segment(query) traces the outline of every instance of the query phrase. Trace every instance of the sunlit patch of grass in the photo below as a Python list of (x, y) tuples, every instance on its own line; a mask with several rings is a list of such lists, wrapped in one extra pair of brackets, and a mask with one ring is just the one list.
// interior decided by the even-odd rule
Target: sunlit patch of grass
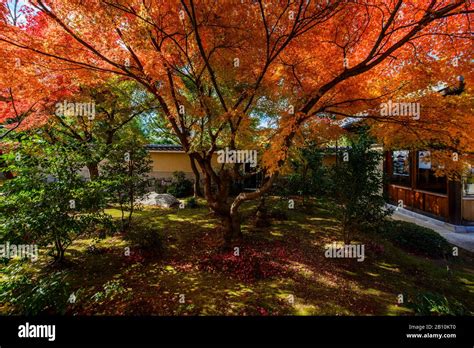
[(215, 224), (214, 223), (210, 223), (206, 222), (201, 223), (201, 221), (196, 221), (199, 222), (202, 227), (206, 229), (210, 229), (215, 228)]
[(313, 315), (318, 312), (318, 308), (317, 306), (312, 304), (302, 303), (296, 302), (293, 307), (294, 307), (294, 314), (303, 316), (306, 315)]
[(294, 261), (290, 261), (289, 267), (299, 274), (307, 278), (311, 278), (315, 275), (314, 274), (313, 270), (306, 265), (302, 263)]
[(171, 215), (169, 216), (169, 220), (175, 222), (186, 222), (190, 221), (190, 217), (186, 215), (180, 216), (182, 215), (175, 214), (177, 215)]
[(317, 221), (332, 222), (337, 222), (335, 223), (339, 222), (335, 219), (333, 218), (314, 217), (311, 217), (307, 218), (307, 220), (312, 221)]
[(344, 315), (349, 316), (347, 315), (361, 314), (359, 313), (354, 313), (340, 304), (336, 302), (326, 302), (322, 304), (321, 303), (320, 309), (317, 314), (318, 315), (333, 315), (335, 314), (340, 315)]
[(387, 310), (385, 314), (386, 315), (391, 316), (395, 316), (404, 315), (413, 314), (413, 312), (411, 309), (393, 304), (387, 306)]
[(339, 285), (335, 278), (329, 278), (328, 276), (321, 274), (317, 274), (316, 277), (315, 276), (317, 282), (325, 287), (332, 288), (338, 288), (340, 284)]
[(344, 274), (345, 273), (352, 276), (356, 276), (359, 275), (355, 272), (348, 270), (344, 270)]
[(245, 295), (251, 294), (255, 292), (251, 289), (246, 287), (240, 288), (239, 287), (236, 289), (230, 289), (224, 290), (226, 295), (233, 297), (239, 298)]
[(170, 265), (166, 265), (164, 268), (165, 271), (173, 274), (176, 274), (177, 272), (174, 267)]
[(474, 293), (474, 281), (466, 279), (467, 278), (458, 277), (460, 278), (458, 278), (460, 282), (470, 293)]
[(291, 307), (293, 305), (295, 301), (295, 297), (294, 293), (280, 289), (279, 288), (275, 294), (275, 297), (279, 299), (280, 301), (288, 303)]
[(373, 288), (369, 288), (367, 289), (361, 289), (358, 291), (362, 294), (367, 295), (377, 296), (378, 297), (383, 295), (383, 292), (379, 290)]
[(281, 237), (283, 236), (283, 233), (278, 231), (271, 231), (270, 233), (272, 236)]
[(105, 209), (105, 213), (108, 214), (114, 218), (120, 218), (121, 216), (121, 211), (118, 209), (112, 208), (108, 208), (110, 209)]
[(129, 244), (124, 239), (113, 236), (111, 237), (106, 237), (102, 239), (89, 238), (76, 240), (66, 251), (66, 256), (71, 256), (71, 251), (81, 252), (86, 252), (87, 248), (92, 245), (98, 248), (122, 248), (127, 246)]
[(374, 277), (380, 277), (380, 274), (371, 272), (364, 272), (368, 275)]
[(270, 279), (261, 286), (265, 286), (267, 288), (272, 288), (271, 291), (274, 291), (274, 289), (277, 289), (277, 293), (278, 292), (282, 291), (280, 289), (284, 288), (285, 286), (290, 285), (294, 282), (293, 281), (292, 279)]
[(384, 262), (377, 263), (377, 265), (380, 268), (390, 271), (399, 273), (400, 271), (400, 269), (394, 265), (389, 264)]
[(88, 238), (86, 239), (79, 239), (74, 242), (69, 248), (69, 250), (73, 249), (74, 250), (82, 251), (86, 249), (90, 244), (93, 244), (94, 240), (93, 238)]

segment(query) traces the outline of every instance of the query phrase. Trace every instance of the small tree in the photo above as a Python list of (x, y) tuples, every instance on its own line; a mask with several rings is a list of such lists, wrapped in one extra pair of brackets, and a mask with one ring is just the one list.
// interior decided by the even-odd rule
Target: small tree
[[(130, 227), (131, 220), (137, 204), (137, 199), (146, 193), (149, 182), (148, 174), (151, 170), (151, 160), (143, 143), (134, 136), (124, 136), (121, 141), (113, 145), (106, 159), (103, 169), (103, 177), (108, 186), (112, 202), (120, 204), (121, 214), (122, 229), (126, 230)], [(125, 216), (127, 210), (128, 212), (128, 217)]]
[(41, 246), (52, 246), (51, 253), (55, 260), (59, 262), (63, 261), (66, 248), (81, 234), (94, 229), (97, 224), (105, 224), (110, 223), (109, 215), (104, 214), (105, 201), (102, 188), (95, 182), (86, 181), (80, 174), (80, 170), (85, 164), (85, 160), (73, 148), (60, 145), (49, 145), (40, 139), (36, 138), (31, 140), (23, 140), (17, 149), (8, 152), (4, 157), (9, 166), (4, 169), (15, 173), (15, 178), (6, 181), (0, 188), (3, 197), (0, 203), (0, 238), (11, 242), (28, 243), (35, 243)]
[[(67, 145), (72, 142), (76, 143), (84, 155), (91, 180), (99, 180), (99, 163), (106, 157), (111, 145), (120, 141), (120, 136), (139, 122), (139, 119), (155, 108), (149, 101), (150, 97), (143, 92), (135, 82), (119, 80), (113, 78), (93, 87), (82, 86), (80, 92), (68, 98), (64, 96), (57, 98), (56, 103), (50, 107), (50, 117), (47, 124), (43, 127), (43, 138), (51, 143), (59, 143)], [(67, 104), (71, 102), (91, 104), (87, 112), (70, 111), (67, 107), (63, 107), (63, 103)]]
[(337, 204), (342, 223), (345, 244), (349, 244), (354, 234), (362, 229), (378, 223), (391, 212), (385, 208), (385, 202), (382, 191), (383, 177), (378, 167), (383, 154), (371, 148), (375, 141), (367, 134), (367, 129), (361, 128), (358, 134), (348, 139), (350, 146), (333, 168), (331, 182), (331, 191)]

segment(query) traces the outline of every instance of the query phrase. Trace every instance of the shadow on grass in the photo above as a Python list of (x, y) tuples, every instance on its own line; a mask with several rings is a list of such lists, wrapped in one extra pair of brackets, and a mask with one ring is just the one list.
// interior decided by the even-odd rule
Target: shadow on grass
[[(407, 301), (420, 292), (428, 291), (440, 293), (464, 303), (470, 310), (474, 310), (474, 266), (472, 255), (467, 253), (455, 261), (433, 260), (406, 253), (376, 235), (364, 234), (357, 236), (356, 242), (366, 245), (366, 259), (362, 262), (352, 259), (329, 259), (324, 256), (326, 244), (341, 240), (341, 232), (333, 204), (322, 200), (309, 200), (304, 207), (301, 201), (295, 200), (294, 209), (289, 209), (287, 200), (270, 197), (267, 203), (269, 210), (284, 212), (282, 220), (272, 219), (270, 227), (256, 228), (252, 223), (257, 203), (245, 203), (242, 208), (244, 240), (234, 246), (239, 247), (240, 257), (249, 257), (249, 272), (254, 272), (253, 267), (272, 267), (276, 270), (269, 276), (246, 279), (225, 266), (235, 261), (227, 261), (211, 272), (201, 267), (203, 263), (220, 256), (218, 249), (222, 237), (215, 231), (220, 222), (210, 215), (207, 208), (185, 209), (159, 209), (147, 208), (136, 213), (135, 219), (145, 222), (164, 237), (164, 253), (155, 257), (140, 258), (140, 251), (130, 245), (122, 233), (108, 237), (96, 243), (99, 252), (89, 253), (86, 248), (95, 241), (87, 238), (76, 240), (65, 256), (73, 263), (67, 270), (72, 289), (80, 295), (77, 303), (69, 309), (71, 314), (138, 315), (404, 315), (413, 313), (404, 305), (397, 304), (397, 296), (402, 293)], [(107, 293), (99, 300), (93, 300), (92, 296), (98, 293)], [(116, 210), (108, 210), (116, 219), (120, 213)], [(129, 246), (132, 253), (128, 257), (123, 250)]]

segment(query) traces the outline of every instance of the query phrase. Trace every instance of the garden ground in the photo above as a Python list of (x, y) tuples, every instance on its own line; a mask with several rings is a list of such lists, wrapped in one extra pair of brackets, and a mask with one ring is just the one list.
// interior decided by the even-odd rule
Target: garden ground
[[(365, 261), (359, 262), (355, 259), (332, 259), (324, 257), (325, 246), (335, 241), (342, 241), (340, 228), (331, 204), (323, 200), (310, 200), (304, 208), (299, 200), (292, 211), (287, 208), (287, 202), (273, 196), (268, 202), (272, 218), (270, 227), (254, 228), (255, 203), (246, 203), (242, 208), (244, 240), (234, 246), (238, 248), (225, 253), (219, 250), (221, 238), (216, 231), (217, 221), (202, 204), (200, 208), (170, 209), (147, 208), (137, 213), (135, 218), (147, 224), (163, 236), (163, 249), (157, 254), (146, 253), (131, 246), (121, 233), (101, 239), (85, 238), (76, 240), (66, 253), (67, 280), (76, 300), (67, 307), (67, 314), (98, 315), (406, 315), (415, 314), (411, 305), (421, 295), (432, 293), (445, 296), (449, 304), (462, 303), (467, 313), (474, 312), (474, 254), (460, 249), (459, 256), (450, 260), (432, 259), (404, 251), (373, 233), (360, 234), (354, 242), (365, 243)], [(23, 269), (34, 278), (51, 271), (51, 266), (44, 265), (48, 260), (42, 258), (38, 262)], [(8, 304), (0, 305), (0, 313), (11, 309)], [(119, 210), (109, 209), (109, 214), (119, 217)], [(400, 293), (404, 299), (403, 304), (398, 303)]]

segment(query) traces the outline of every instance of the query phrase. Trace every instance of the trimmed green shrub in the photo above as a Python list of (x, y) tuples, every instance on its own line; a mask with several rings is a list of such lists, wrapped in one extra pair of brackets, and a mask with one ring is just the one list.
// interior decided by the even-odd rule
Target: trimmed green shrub
[(433, 258), (443, 258), (451, 255), (452, 246), (444, 238), (434, 231), (428, 228), (422, 227), (412, 223), (401, 221), (384, 221), (378, 228), (379, 232), (386, 238), (401, 248), (411, 252)]
[(186, 179), (185, 174), (182, 172), (178, 171), (173, 173), (173, 181), (171, 185), (167, 188), (167, 192), (175, 197), (180, 198), (188, 197), (193, 194), (193, 184), (190, 180)]

